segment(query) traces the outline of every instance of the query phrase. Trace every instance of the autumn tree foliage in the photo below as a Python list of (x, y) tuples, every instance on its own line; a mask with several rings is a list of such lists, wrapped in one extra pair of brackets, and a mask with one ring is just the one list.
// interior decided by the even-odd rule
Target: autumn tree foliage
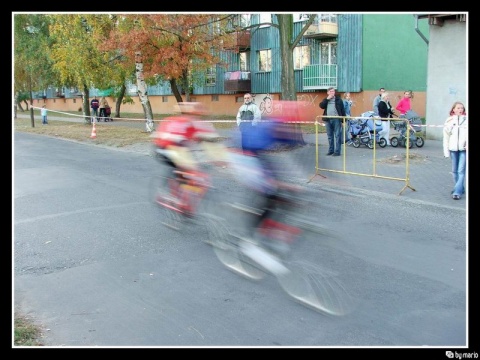
[[(32, 105), (33, 97), (33, 91), (46, 89), (50, 85), (54, 84), (58, 81), (52, 69), (53, 63), (48, 54), (48, 50), (51, 45), (51, 38), (49, 32), (49, 19), (46, 15), (38, 14), (16, 14), (13, 19), (14, 23), (14, 44), (13, 48), (14, 54), (14, 82), (15, 110), (17, 105), (22, 112), (23, 110), (21, 103), (24, 102), (28, 110), (28, 99)], [(33, 109), (31, 109), (32, 128), (34, 126)]]
[(223, 64), (219, 52), (232, 47), (234, 40), (232, 29), (228, 27), (228, 22), (234, 15), (210, 14), (177, 14), (165, 13), (163, 14), (127, 14), (118, 16), (118, 28), (112, 32), (107, 46), (113, 50), (120, 50), (127, 59), (123, 65), (133, 67), (138, 66), (138, 61), (142, 58), (143, 76), (146, 82), (169, 81), (177, 102), (183, 101), (181, 94), (185, 93), (188, 102), (192, 84), (210, 67)]
[(90, 114), (89, 97), (89, 91), (90, 87), (105, 85), (104, 79), (109, 79), (111, 70), (105, 60), (104, 54), (98, 50), (96, 39), (93, 35), (95, 28), (92, 24), (88, 22), (85, 14), (60, 14), (60, 15), (50, 15), (51, 20), (50, 33), (54, 42), (50, 50), (50, 55), (54, 62), (53, 66), (59, 75), (62, 83), (68, 86), (75, 86), (82, 90), (83, 98), (83, 111), (87, 120)]

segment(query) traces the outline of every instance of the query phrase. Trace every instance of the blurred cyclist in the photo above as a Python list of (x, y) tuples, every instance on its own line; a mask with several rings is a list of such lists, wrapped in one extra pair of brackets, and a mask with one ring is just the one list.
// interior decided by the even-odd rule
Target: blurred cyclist
[(249, 188), (255, 191), (259, 195), (255, 199), (261, 203), (257, 206), (261, 212), (260, 216), (254, 216), (251, 225), (252, 236), (254, 236), (258, 227), (264, 219), (268, 217), (276, 201), (283, 198), (280, 194), (281, 189), (297, 190), (297, 187), (280, 180), (280, 170), (270, 159), (270, 152), (282, 146), (294, 146), (303, 142), (296, 138), (293, 125), (287, 123), (288, 118), (277, 116), (277, 117), (261, 121), (254, 127), (250, 127), (243, 133), (244, 141), (242, 141), (242, 151), (232, 154), (231, 158), (240, 180)]
[(180, 172), (188, 172), (193, 175), (200, 173), (196, 159), (192, 155), (191, 150), (193, 145), (197, 142), (204, 141), (212, 141), (219, 136), (212, 124), (207, 122), (199, 121), (199, 117), (206, 114), (206, 110), (201, 103), (191, 102), (183, 102), (178, 104), (181, 114), (165, 118), (158, 126), (156, 130), (152, 135), (156, 149), (157, 158), (163, 163), (172, 169), (166, 180), (166, 184), (168, 181), (168, 177), (179, 178), (183, 176)]

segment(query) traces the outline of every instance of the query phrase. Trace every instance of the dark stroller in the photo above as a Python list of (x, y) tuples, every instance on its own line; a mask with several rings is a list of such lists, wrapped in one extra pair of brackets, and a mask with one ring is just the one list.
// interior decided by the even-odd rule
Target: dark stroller
[[(111, 110), (110, 106), (108, 106), (104, 108), (104, 110), (105, 111), (100, 111), (99, 118), (98, 116), (98, 121), (102, 121), (103, 120), (104, 122), (113, 121), (113, 119), (111, 116)], [(103, 109), (99, 109), (102, 110), (103, 110)]]
[(417, 147), (421, 147), (424, 145), (424, 141), (422, 127), (422, 123), (421, 119), (417, 113), (410, 109), (405, 115), (399, 117), (399, 119), (406, 119), (407, 121), (404, 120), (400, 121), (392, 121), (393, 126), (395, 130), (399, 131), (399, 136), (393, 136), (390, 140), (390, 142), (393, 147), (397, 147), (399, 145), (406, 148), (407, 140), (407, 129), (409, 130), (408, 137), (409, 135), (408, 143), (408, 147), (412, 149), (414, 142)]
[(382, 127), (381, 120), (375, 119), (373, 111), (368, 111), (361, 114), (361, 116), (353, 119), (347, 120), (348, 127), (348, 131), (350, 132), (354, 148), (358, 148), (362, 144), (369, 147), (372, 150), (374, 146), (374, 141), (382, 148), (386, 146), (387, 142), (385, 138), (381, 138), (379, 133), (382, 131)]

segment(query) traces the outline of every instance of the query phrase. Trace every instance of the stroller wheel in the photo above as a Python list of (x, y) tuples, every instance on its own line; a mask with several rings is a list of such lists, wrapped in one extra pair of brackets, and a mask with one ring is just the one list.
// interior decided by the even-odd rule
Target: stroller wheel
[[(408, 147), (410, 150), (413, 146), (413, 141), (410, 139), (408, 139)], [(405, 147), (407, 146), (407, 142), (406, 139), (403, 139), (402, 142), (402, 146)]]
[(415, 143), (417, 147), (423, 147), (424, 143), (424, 139), (422, 137), (418, 136), (417, 137)]
[(390, 143), (392, 147), (397, 147), (399, 143), (399, 142), (398, 138), (394, 136), (394, 138), (393, 136), (390, 140)]
[(378, 142), (378, 145), (382, 148), (386, 147), (387, 146), (387, 142), (385, 138), (380, 138)]
[(353, 141), (353, 145), (355, 148), (359, 148), (360, 146), (360, 139), (358, 138), (354, 138)]
[(368, 144), (367, 142), (367, 146), (371, 149), (373, 149), (374, 145), (374, 141), (373, 139), (369, 139)]

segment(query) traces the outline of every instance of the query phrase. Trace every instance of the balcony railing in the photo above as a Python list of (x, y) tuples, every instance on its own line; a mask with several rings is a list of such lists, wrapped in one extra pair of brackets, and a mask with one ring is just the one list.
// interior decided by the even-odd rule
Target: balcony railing
[(242, 71), (230, 71), (225, 73), (224, 82), (224, 91), (230, 91), (247, 92), (251, 91), (251, 83), (250, 72)]
[(303, 90), (308, 90), (327, 89), (330, 87), (337, 87), (337, 65), (308, 65), (303, 68)]
[(310, 38), (316, 38), (320, 39), (325, 38), (334, 38), (338, 36), (338, 25), (336, 22), (336, 17), (333, 18), (328, 17), (318, 20), (314, 21), (312, 25), (311, 24), (305, 33), (303, 37)]
[(234, 44), (230, 47), (225, 48), (225, 50), (232, 50), (237, 52), (246, 50), (250, 48), (250, 31), (244, 30), (242, 31), (235, 31), (233, 35), (235, 38)]

